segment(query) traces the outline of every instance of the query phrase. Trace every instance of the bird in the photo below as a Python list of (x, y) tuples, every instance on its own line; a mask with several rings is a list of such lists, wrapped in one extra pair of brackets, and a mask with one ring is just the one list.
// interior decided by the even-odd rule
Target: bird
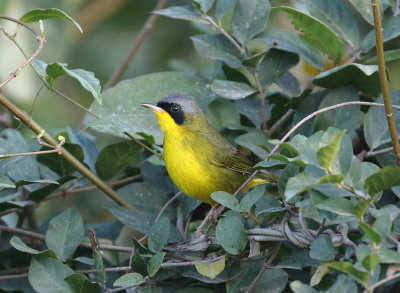
[[(233, 146), (218, 132), (212, 127), (193, 97), (185, 94), (177, 93), (161, 98), (156, 104), (150, 103), (144, 103), (140, 105), (147, 108), (154, 112), (159, 125), (164, 134), (163, 155), (166, 168), (171, 179), (180, 190), (187, 195), (214, 206), (216, 203), (211, 197), (212, 192), (223, 191), (233, 194), (251, 175), (247, 170), (253, 166), (252, 161)], [(278, 176), (260, 171), (244, 188), (243, 192), (260, 184), (277, 182)]]

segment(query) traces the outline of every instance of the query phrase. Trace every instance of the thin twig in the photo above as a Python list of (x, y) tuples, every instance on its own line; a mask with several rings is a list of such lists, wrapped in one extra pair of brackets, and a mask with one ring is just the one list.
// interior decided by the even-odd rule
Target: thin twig
[[(156, 21), (159, 15), (153, 13), (146, 21), (146, 22), (140, 31), (135, 39), (133, 44), (128, 54), (122, 63), (113, 73), (109, 79), (105, 84), (103, 88), (105, 90), (115, 85), (120, 79), (128, 67), (130, 62), (145, 39), (151, 30)], [(165, 7), (168, 1), (169, 0), (160, 0), (155, 7), (154, 11), (159, 10)]]
[[(59, 191), (51, 194), (41, 201), (45, 201), (57, 198), (64, 197), (68, 195), (78, 194), (84, 192), (90, 191), (98, 189), (98, 186), (95, 185), (89, 186), (74, 189), (70, 190)], [(123, 179), (110, 182), (108, 182), (109, 187), (110, 186), (114, 186), (123, 184), (131, 182), (141, 178), (141, 175), (133, 175), (135, 176), (128, 177)]]
[(26, 278), (28, 277), (28, 273), (25, 273), (21, 274), (16, 274), (10, 275), (0, 276), (0, 281), (4, 281), (16, 279)]
[(280, 127), (295, 113), (295, 110), (291, 109), (289, 109), (275, 124), (271, 126), (267, 133), (268, 136), (272, 136), (276, 131)]
[[(35, 67), (31, 63), (29, 64), (34, 71), (37, 77), (41, 80), (43, 84), (47, 89), (64, 98), (71, 103), (78, 107), (84, 111), (97, 118), (100, 118), (100, 116), (94, 113), (87, 108), (75, 101), (74, 100), (58, 90), (50, 86), (43, 76), (41, 76)], [(19, 44), (15, 39), (15, 36), (11, 35), (4, 30), (4, 29), (0, 28), (4, 33), (15, 45), (18, 48), (25, 58), (29, 58), (28, 57), (22, 48)], [(31, 117), (32, 111), (32, 109), (29, 114)], [(38, 95), (38, 93), (35, 98), (35, 102)]]
[[(84, 176), (94, 184), (108, 196), (115, 201), (121, 205), (131, 209), (135, 208), (127, 201), (116, 193), (113, 189), (100, 179), (81, 162), (77, 159), (69, 152), (65, 148), (61, 148), (61, 155), (72, 165)], [(45, 132), (43, 128), (33, 120), (31, 118), (27, 113), (15, 105), (8, 99), (0, 93), (0, 103), (10, 110), (15, 116), (27, 125), (29, 124), (29, 128), (33, 130), (37, 134), (43, 133), (43, 139), (48, 143), (53, 146), (57, 146), (58, 143), (52, 136)]]
[[(166, 209), (178, 196), (182, 194), (182, 191), (180, 191), (177, 193), (166, 202), (160, 210), (154, 222), (157, 222), (161, 217)], [(135, 251), (136, 250), (133, 250), (130, 256), (129, 262), (129, 266), (131, 266)], [(137, 241), (140, 243), (148, 237), (148, 234), (147, 234)]]
[(267, 119), (265, 103), (265, 91), (264, 91), (259, 79), (259, 75), (257, 69), (254, 69), (253, 77), (254, 77), (257, 87), (258, 91), (258, 95), (257, 95), (260, 100), (261, 106), (261, 114), (262, 124), (262, 128), (265, 133), (268, 133), (267, 124)]
[(39, 44), (37, 49), (32, 55), (32, 56), (27, 59), (23, 64), (19, 66), (17, 70), (10, 74), (9, 77), (0, 84), (0, 89), (5, 85), (15, 78), (20, 71), (34, 60), (39, 54), (43, 48), (45, 40), (42, 36), (29, 26), (26, 24), (16, 19), (7, 16), (1, 15), (0, 14), (0, 18), (8, 20), (19, 24), (31, 31), (35, 36), (38, 41)]
[(45, 154), (56, 153), (61, 154), (61, 148), (62, 146), (65, 142), (65, 138), (62, 137), (60, 140), (60, 143), (56, 146), (55, 147), (51, 146), (52, 150), (40, 151), (32, 152), (20, 153), (14, 154), (0, 155), (0, 158), (4, 158), (3, 159), (7, 158), (24, 156), (39, 155)]
[(395, 153), (397, 157), (397, 165), (400, 166), (400, 145), (399, 141), (394, 117), (393, 115), (392, 104), (390, 96), (388, 82), (386, 72), (386, 68), (384, 58), (384, 54), (382, 32), (383, 28), (382, 27), (380, 13), (379, 0), (371, 0), (373, 12), (375, 28), (376, 44), (376, 48), (378, 63), (378, 67), (383, 99), (385, 105), (385, 109), (388, 126), (390, 132), (393, 148)]
[(278, 252), (281, 245), (281, 243), (278, 243), (276, 247), (271, 253), (269, 259), (264, 261), (262, 266), (259, 272), (250, 285), (245, 292), (246, 293), (250, 293), (252, 289), (256, 286), (257, 283), (263, 275), (266, 270), (271, 264), (275, 258)]
[[(0, 226), (0, 231), (6, 231), (11, 233), (14, 234), (22, 235), (28, 237), (42, 241), (46, 240), (45, 239), (45, 235), (22, 229), (1, 225)], [(122, 252), (131, 253), (131, 252), (133, 248), (129, 247), (110, 245), (104, 244), (100, 244), (101, 251), (102, 250), (108, 250)], [(79, 247), (91, 249), (92, 247), (90, 243), (80, 243)]]
[(245, 50), (233, 39), (231, 35), (226, 32), (221, 26), (216, 23), (215, 22), (212, 18), (205, 14), (202, 14), (202, 18), (206, 20), (212, 27), (226, 37), (240, 53), (240, 54), (243, 58), (247, 58), (247, 55)]
[(390, 148), (381, 149), (383, 150), (374, 151), (370, 151), (367, 153), (365, 155), (366, 158), (371, 157), (372, 157), (393, 152), (393, 147), (388, 147)]
[(388, 282), (397, 278), (400, 278), (400, 273), (398, 273), (391, 276), (385, 278), (380, 281), (377, 282), (372, 285), (367, 287), (363, 292), (364, 293), (373, 292), (374, 289)]

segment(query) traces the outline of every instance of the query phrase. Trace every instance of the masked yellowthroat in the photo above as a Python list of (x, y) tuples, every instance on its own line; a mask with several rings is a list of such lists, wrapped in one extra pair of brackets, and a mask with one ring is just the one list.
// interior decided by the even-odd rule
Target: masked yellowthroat
[[(174, 94), (163, 98), (155, 104), (140, 104), (144, 107), (151, 109), (155, 114), (161, 129), (164, 133), (164, 161), (169, 175), (178, 188), (186, 194), (209, 204), (215, 204), (210, 195), (216, 191), (225, 191), (233, 194), (251, 174), (245, 171), (253, 165), (249, 159), (235, 148), (216, 131), (207, 121), (202, 111), (196, 103), (193, 97), (180, 94)], [(244, 190), (255, 187), (257, 185), (277, 181), (277, 176), (265, 173), (260, 173), (246, 185)]]

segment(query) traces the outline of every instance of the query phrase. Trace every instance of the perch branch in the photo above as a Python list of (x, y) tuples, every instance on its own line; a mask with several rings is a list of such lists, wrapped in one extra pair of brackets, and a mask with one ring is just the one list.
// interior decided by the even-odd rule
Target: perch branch
[(397, 157), (397, 165), (400, 166), (400, 145), (396, 128), (395, 121), (393, 114), (391, 98), (390, 99), (389, 89), (384, 58), (384, 54), (382, 34), (383, 29), (382, 26), (381, 21), (379, 4), (379, 0), (371, 0), (373, 11), (374, 20), (375, 28), (376, 44), (376, 48), (378, 63), (378, 67), (381, 86), (386, 115), (388, 126), (390, 132), (393, 148), (395, 153)]

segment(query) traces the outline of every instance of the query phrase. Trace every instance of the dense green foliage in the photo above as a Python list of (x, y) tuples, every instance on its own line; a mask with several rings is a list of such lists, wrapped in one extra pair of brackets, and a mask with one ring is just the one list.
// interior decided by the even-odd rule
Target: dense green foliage
[[(375, 51), (375, 35), (370, 1), (316, 0), (288, 1), (284, 7), (280, 1), (256, 0), (195, 0), (179, 6), (171, 6), (153, 13), (185, 25), (192, 24), (198, 33), (190, 37), (194, 49), (208, 64), (203, 68), (155, 72), (124, 80), (102, 93), (99, 80), (91, 71), (70, 68), (62, 61), (49, 63), (36, 59), (31, 63), (37, 74), (50, 89), (55, 88), (61, 77), (75, 79), (94, 99), (82, 122), (83, 130), (67, 126), (49, 131), (56, 139), (64, 140), (62, 146), (102, 180), (109, 182), (123, 199), (133, 206), (134, 210), (107, 199), (102, 204), (111, 220), (98, 219), (89, 225), (79, 204), (66, 201), (38, 228), (34, 226), (35, 208), (61, 195), (84, 192), (89, 180), (57, 152), (32, 156), (13, 156), (18, 153), (50, 150), (33, 139), (26, 139), (18, 128), (0, 127), (0, 154), (11, 155), (0, 158), (0, 238), (0, 288), (5, 291), (30, 292), (115, 292), (115, 288), (134, 287), (139, 292), (187, 292), (230, 292), (356, 292), (386, 285), (387, 292), (396, 292), (400, 259), (400, 170), (393, 152), (375, 153), (392, 145), (384, 108), (360, 103), (344, 104), (301, 123), (286, 141), (282, 139), (299, 121), (318, 110), (347, 102), (383, 102)], [(248, 172), (267, 171), (279, 175), (279, 183), (260, 186), (236, 196), (219, 190), (211, 195), (214, 200), (226, 208), (217, 222), (211, 221), (207, 235), (191, 241), (195, 229), (206, 214), (207, 206), (194, 199), (179, 194), (169, 201), (178, 191), (168, 176), (162, 158), (162, 135), (153, 113), (141, 107), (141, 103), (158, 101), (161, 97), (178, 92), (194, 96), (212, 125), (238, 148), (259, 158), (259, 162)], [(387, 0), (381, 3), (384, 42), (389, 71), (399, 59), (400, 13), (399, 1)], [(28, 12), (19, 19), (27, 23), (59, 17), (82, 30), (76, 21), (60, 9), (36, 9)], [(394, 105), (400, 105), (400, 93), (393, 82), (391, 96)], [(400, 114), (394, 109), (395, 124), (400, 125)], [(38, 233), (30, 236), (19, 228), (26, 228)]]

